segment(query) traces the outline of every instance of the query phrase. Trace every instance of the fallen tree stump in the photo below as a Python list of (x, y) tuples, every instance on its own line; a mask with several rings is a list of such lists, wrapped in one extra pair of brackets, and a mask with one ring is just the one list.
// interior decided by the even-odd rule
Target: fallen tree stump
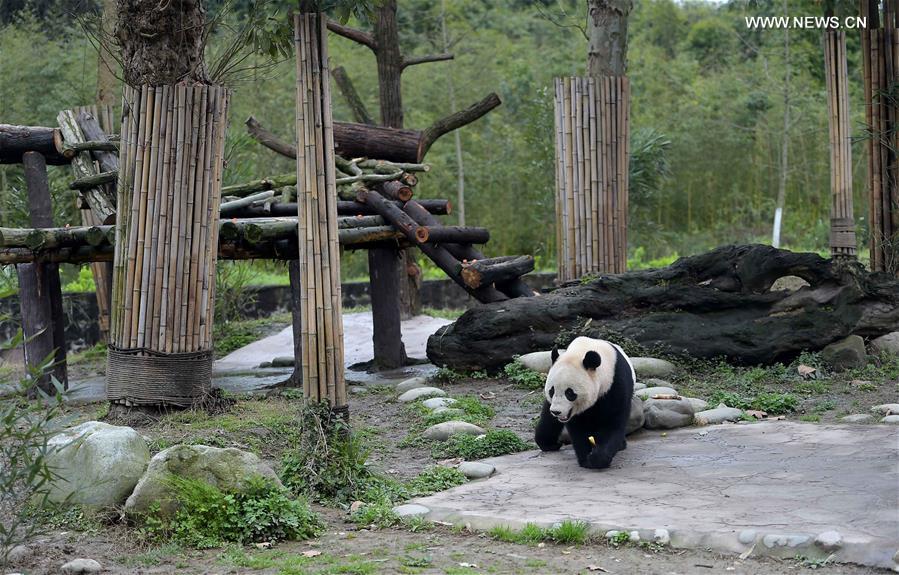
[[(873, 338), (899, 329), (899, 280), (885, 273), (868, 273), (858, 263), (836, 263), (811, 253), (796, 253), (761, 245), (724, 246), (704, 254), (683, 258), (666, 268), (603, 276), (580, 284), (570, 284), (540, 298), (513, 299), (474, 308), (429, 338), (426, 355), (435, 365), (466, 370), (499, 369), (517, 355), (564, 345), (578, 335), (630, 339), (648, 348), (679, 356), (707, 359), (723, 358), (737, 364), (767, 364), (791, 360), (804, 350), (817, 350), (852, 333)], [(810, 284), (795, 291), (769, 291), (776, 279), (796, 275)]]

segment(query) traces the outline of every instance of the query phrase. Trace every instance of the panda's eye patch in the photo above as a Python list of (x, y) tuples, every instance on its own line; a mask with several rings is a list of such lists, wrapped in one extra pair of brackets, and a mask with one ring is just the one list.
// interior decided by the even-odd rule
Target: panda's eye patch
[(571, 388), (567, 388), (565, 392), (565, 396), (568, 401), (573, 401), (577, 399), (577, 395)]
[(549, 396), (551, 399), (554, 395), (554, 387), (551, 387), (549, 391)]

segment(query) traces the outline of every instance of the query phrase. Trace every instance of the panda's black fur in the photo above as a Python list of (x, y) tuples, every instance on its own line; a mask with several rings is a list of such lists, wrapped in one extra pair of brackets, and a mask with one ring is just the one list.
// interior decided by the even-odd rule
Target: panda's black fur
[[(631, 404), (634, 388), (634, 372), (629, 360), (618, 347), (600, 340), (592, 340), (613, 347), (614, 367), (612, 381), (606, 393), (600, 395), (591, 406), (573, 416), (565, 423), (559, 421), (550, 411), (550, 402), (545, 396), (542, 410), (535, 434), (535, 441), (542, 451), (555, 451), (561, 447), (560, 435), (566, 427), (579, 463), (582, 467), (596, 469), (607, 468), (618, 451), (626, 448), (626, 429), (631, 409)], [(584, 370), (597, 369), (599, 356), (595, 351), (588, 351), (581, 356), (581, 366)], [(558, 352), (553, 350), (553, 365), (557, 362)], [(595, 446), (590, 443), (591, 435), (595, 441)], [(576, 358), (565, 358), (570, 362)]]

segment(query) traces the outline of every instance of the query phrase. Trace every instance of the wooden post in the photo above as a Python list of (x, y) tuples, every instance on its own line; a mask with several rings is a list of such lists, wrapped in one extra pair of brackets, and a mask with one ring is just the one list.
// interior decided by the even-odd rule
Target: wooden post
[[(53, 323), (51, 316), (50, 302), (46, 290), (46, 264), (36, 263), (17, 264), (17, 271), (23, 335), (25, 339), (24, 349), (26, 365), (33, 368), (42, 365), (47, 358), (54, 354)], [(51, 392), (50, 372), (45, 372), (37, 379), (38, 387), (47, 392)]]
[(303, 12), (294, 15), (294, 33), (297, 80), (296, 127), (297, 143), (298, 250), (300, 274), (303, 284), (301, 292), (301, 352), (302, 380), (305, 398), (319, 402), (328, 402), (331, 409), (345, 413), (347, 409), (347, 397), (344, 376), (344, 359), (339, 247), (338, 242), (336, 177), (334, 161), (334, 140), (331, 103), (329, 63), (327, 47), (327, 17), (321, 12)]
[[(59, 266), (55, 263), (37, 264), (34, 277), (26, 279), (26, 283), (33, 278), (39, 282), (37, 291), (27, 294), (27, 288), (20, 286), (20, 296), (22, 300), (24, 324), (26, 299), (30, 300), (27, 305), (35, 305), (35, 299), (45, 299), (49, 315), (49, 321), (46, 325), (51, 350), (54, 350), (55, 360), (52, 375), (65, 386), (67, 385), (66, 347), (65, 336), (65, 315), (63, 310)], [(30, 224), (36, 228), (53, 228), (52, 206), (45, 160), (43, 156), (36, 152), (25, 152), (22, 157), (22, 161), (29, 203)], [(34, 360), (40, 363), (43, 359), (38, 352), (31, 355)], [(43, 302), (38, 307), (37, 318), (42, 314)], [(35, 333), (39, 330), (35, 329), (30, 333)], [(30, 361), (28, 365), (36, 365)]]
[(370, 282), (369, 287), (372, 310), (374, 362), (375, 366), (381, 369), (395, 369), (405, 365), (407, 358), (401, 332), (401, 318), (400, 303), (397, 296), (400, 286), (400, 266), (402, 259), (398, 250), (390, 249), (370, 249), (368, 253)]
[(830, 245), (832, 257), (855, 260), (857, 250), (853, 209), (852, 179), (851, 136), (848, 85), (848, 76), (845, 32), (838, 30), (826, 30), (824, 34), (825, 61), (825, 77), (828, 106), (828, 115), (830, 150), (831, 188), (831, 222)]
[(556, 199), (558, 278), (559, 282), (570, 281), (587, 274), (625, 272), (627, 256), (627, 225), (629, 149), (628, 118), (628, 79), (623, 76), (598, 76), (594, 77), (557, 78), (555, 84)]
[(291, 296), (292, 328), (295, 365), (294, 370), (291, 376), (284, 384), (288, 387), (300, 387), (303, 385), (302, 372), (302, 323), (301, 318), (302, 310), (300, 305), (302, 288), (299, 261), (295, 259), (288, 262), (288, 267)]

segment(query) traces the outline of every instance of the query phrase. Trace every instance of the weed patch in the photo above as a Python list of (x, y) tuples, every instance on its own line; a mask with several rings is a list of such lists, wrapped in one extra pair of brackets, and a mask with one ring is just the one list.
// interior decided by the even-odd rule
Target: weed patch
[(442, 466), (434, 466), (427, 469), (406, 483), (406, 488), (408, 497), (414, 497), (425, 496), (452, 488), (465, 483), (467, 479), (464, 474), (455, 468)]
[(504, 372), (507, 378), (520, 387), (531, 390), (543, 390), (546, 379), (546, 375), (525, 367), (517, 358), (504, 367)]
[(461, 457), (467, 460), (475, 460), (523, 451), (532, 448), (530, 444), (520, 439), (514, 432), (507, 430), (490, 430), (483, 436), (477, 436), (462, 434), (453, 435), (447, 441), (435, 444), (432, 448), (432, 456), (436, 459), (440, 459), (456, 457)]

